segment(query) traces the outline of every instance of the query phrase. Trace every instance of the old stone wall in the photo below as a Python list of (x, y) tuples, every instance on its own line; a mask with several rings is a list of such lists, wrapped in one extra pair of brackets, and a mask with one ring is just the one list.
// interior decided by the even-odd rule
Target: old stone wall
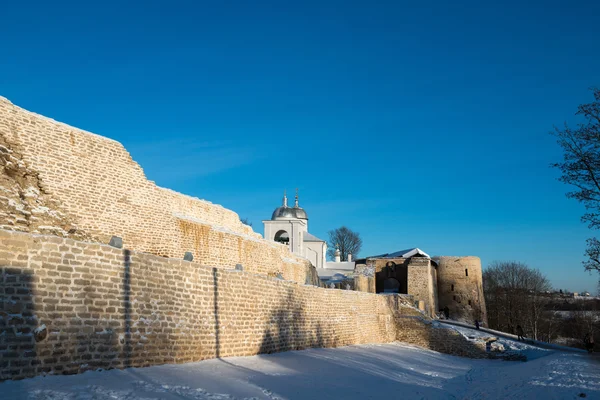
[(44, 374), (70, 374), (101, 368), (121, 368), (196, 361), (214, 357), (241, 356), (314, 347), (330, 347), (366, 343), (385, 343), (399, 340), (451, 354), (479, 357), (479, 349), (469, 349), (470, 344), (450, 330), (436, 327), (430, 319), (410, 305), (415, 302), (411, 296), (383, 295), (353, 291), (320, 288), (237, 270), (203, 266), (196, 263), (64, 238), (0, 230), (0, 380), (21, 378)]
[(453, 332), (432, 328), (430, 319), (411, 306), (414, 300), (397, 295), (379, 295), (363, 292), (320, 288), (243, 271), (203, 266), (196, 263), (59, 237), (0, 230), (0, 380), (24, 378), (42, 374), (71, 374), (101, 368), (121, 368), (196, 361), (215, 357), (242, 356), (313, 347), (330, 347), (367, 343), (385, 343), (399, 340), (453, 354), (475, 356), (464, 349), (460, 338), (447, 339)]
[(408, 269), (408, 294), (411, 294), (417, 300), (424, 301), (427, 315), (432, 316), (436, 314), (437, 297), (434, 291), (434, 284), (433, 280), (434, 274), (434, 268), (429, 259), (425, 258), (414, 257), (409, 260)]
[(376, 293), (375, 282), (374, 277), (370, 277), (361, 275), (354, 276), (354, 290), (359, 291), (371, 293)]
[(426, 348), (443, 353), (465, 357), (474, 358), (488, 358), (490, 354), (486, 352), (484, 341), (471, 341), (466, 338), (455, 330), (442, 325), (429, 317), (412, 306), (414, 302), (414, 297), (410, 295), (406, 296), (395, 296), (385, 295), (386, 300), (390, 309), (394, 310), (394, 318), (396, 325), (396, 340)]
[(448, 328), (418, 312), (418, 310), (405, 305), (395, 307), (395, 318), (397, 326), (397, 340), (403, 342), (409, 343), (443, 353), (472, 358), (488, 358), (489, 354), (486, 352), (485, 343), (470, 341), (456, 331)]
[(436, 258), (438, 265), (437, 271), (438, 281), (438, 294), (439, 308), (448, 307), (451, 319), (460, 320), (470, 323), (477, 319), (487, 325), (487, 315), (483, 291), (481, 262), (478, 257), (470, 256), (464, 257), (444, 256)]
[(7, 229), (27, 232), (33, 230), (38, 232), (62, 236), (68, 236), (88, 240), (92, 239), (69, 221), (59, 202), (46, 193), (46, 189), (42, 184), (37, 173), (28, 167), (23, 160), (22, 154), (8, 147), (8, 143), (4, 137), (0, 136), (0, 229)]
[(383, 292), (386, 279), (396, 279), (400, 285), (400, 293), (410, 294), (417, 301), (423, 301), (426, 311), (429, 316), (434, 316), (437, 309), (437, 278), (435, 268), (428, 258), (413, 257), (408, 259), (402, 258), (370, 258), (366, 260), (367, 264), (374, 266), (375, 269), (377, 292)]
[(36, 233), (50, 233), (65, 237), (81, 238), (107, 244), (111, 236), (120, 236), (128, 248), (166, 257), (180, 258), (189, 250), (199, 263), (219, 267), (231, 267), (241, 263), (247, 271), (276, 275), (280, 273), (286, 278), (303, 284), (313, 278), (314, 272), (307, 260), (290, 253), (286, 246), (264, 240), (248, 226), (243, 224), (236, 213), (215, 204), (158, 187), (147, 179), (142, 169), (120, 143), (55, 121), (17, 107), (0, 96), (0, 166), (4, 175), (0, 182), (0, 224), (3, 228)]
[(472, 358), (488, 358), (489, 356), (485, 348), (485, 344), (481, 342), (471, 342), (459, 333), (455, 331), (439, 325), (439, 323), (425, 319), (421, 316), (401, 316), (396, 319), (398, 325), (397, 336), (398, 341), (409, 343), (443, 353)]
[(429, 263), (430, 277), (429, 275), (430, 283), (430, 289), (431, 287), (430, 296), (430, 303), (432, 310), (432, 316), (436, 316), (439, 309), (438, 288), (438, 280), (437, 267), (431, 262)]
[(409, 259), (399, 258), (387, 259), (389, 258), (370, 258), (365, 261), (368, 266), (372, 266), (374, 269), (376, 284), (376, 292), (380, 293), (385, 291), (385, 283), (387, 279), (397, 280), (399, 284), (399, 293), (406, 294), (408, 293), (408, 267)]
[(91, 369), (189, 362), (215, 357), (240, 356), (320, 346), (330, 347), (363, 343), (382, 343), (394, 341), (396, 335), (393, 311), (383, 296), (355, 291), (324, 289), (242, 271), (208, 267), (195, 263), (52, 236), (44, 236), (0, 230), (0, 255), (2, 307), (0, 311), (0, 379), (18, 378), (47, 373), (76, 373)]

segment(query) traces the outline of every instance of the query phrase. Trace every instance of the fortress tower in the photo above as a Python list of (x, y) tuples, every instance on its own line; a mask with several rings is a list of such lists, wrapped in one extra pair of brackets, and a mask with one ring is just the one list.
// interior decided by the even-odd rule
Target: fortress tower
[(478, 257), (470, 256), (461, 257), (449, 256), (435, 257), (435, 260), (438, 264), (437, 272), (438, 286), (437, 284), (439, 308), (443, 309), (448, 306), (449, 311), (449, 315), (451, 319), (468, 321), (472, 323), (476, 319), (487, 325), (487, 315), (483, 290), (481, 261)]

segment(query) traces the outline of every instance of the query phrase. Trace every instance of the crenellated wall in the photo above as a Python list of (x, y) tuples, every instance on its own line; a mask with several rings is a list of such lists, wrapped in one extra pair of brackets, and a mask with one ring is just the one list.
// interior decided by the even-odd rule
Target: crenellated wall
[[(243, 224), (236, 213), (215, 204), (159, 187), (147, 179), (142, 169), (119, 142), (66, 125), (25, 110), (0, 97), (0, 171), (4, 179), (0, 180), (0, 224), (1, 228), (36, 233), (46, 233), (107, 243), (112, 235), (121, 237), (128, 248), (166, 257), (180, 258), (189, 250), (199, 263), (219, 267), (231, 267), (241, 263), (247, 271), (274, 275), (281, 274), (286, 278), (303, 284), (314, 279), (314, 269), (308, 261), (290, 253), (286, 246), (263, 239), (248, 226)], [(31, 209), (38, 211), (40, 216), (37, 221), (32, 216)], [(24, 194), (30, 197), (24, 205)], [(16, 171), (17, 178), (8, 176)]]

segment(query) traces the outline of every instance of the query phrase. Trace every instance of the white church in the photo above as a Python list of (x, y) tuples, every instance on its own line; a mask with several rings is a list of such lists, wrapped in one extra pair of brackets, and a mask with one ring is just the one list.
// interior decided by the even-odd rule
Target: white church
[(327, 246), (326, 241), (322, 240), (308, 232), (308, 217), (306, 211), (299, 206), (298, 194), (296, 190), (295, 202), (293, 207), (288, 207), (288, 201), (285, 191), (281, 206), (275, 209), (270, 220), (264, 220), (264, 238), (270, 240), (276, 241), (289, 246), (291, 252), (307, 259), (314, 265), (320, 278), (326, 281), (340, 275), (348, 276), (353, 273), (355, 265), (350, 256), (348, 261), (340, 262), (339, 251), (336, 251), (336, 258), (335, 262), (326, 262)]

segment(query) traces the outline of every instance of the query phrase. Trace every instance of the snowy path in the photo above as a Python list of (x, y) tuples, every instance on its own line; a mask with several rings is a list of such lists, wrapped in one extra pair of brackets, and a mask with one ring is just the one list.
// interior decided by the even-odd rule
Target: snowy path
[[(471, 325), (462, 322), (450, 320), (436, 320), (440, 323), (455, 328), (467, 328), (462, 330), (463, 333), (468, 333), (478, 335), (487, 334), (487, 336), (492, 335), (501, 339), (508, 339), (514, 343), (524, 343), (517, 341), (518, 337), (515, 335), (482, 327), (478, 331)], [(538, 348), (541, 348), (549, 350), (557, 350), (571, 352), (587, 353), (586, 351), (581, 349), (548, 343), (531, 339), (532, 338), (526, 338), (526, 343), (530, 344)]]
[(315, 349), (249, 357), (236, 357), (185, 364), (157, 366), (147, 368), (84, 373), (80, 375), (39, 377), (25, 380), (0, 383), (0, 399), (38, 399), (61, 400), (84, 399), (191, 399), (195, 400), (234, 399), (389, 399), (395, 398), (414, 399), (520, 399), (529, 398), (552, 399), (576, 399), (580, 393), (585, 393), (588, 399), (600, 399), (600, 359), (583, 354), (547, 351), (547, 355), (528, 362), (509, 362), (498, 360), (474, 360), (450, 356), (408, 345), (395, 344), (352, 346), (334, 349)]

